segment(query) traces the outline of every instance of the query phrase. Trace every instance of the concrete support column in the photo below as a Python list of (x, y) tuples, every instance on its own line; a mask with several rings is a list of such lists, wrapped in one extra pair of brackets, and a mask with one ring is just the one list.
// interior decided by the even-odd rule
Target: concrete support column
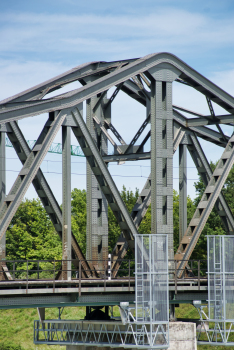
[(168, 234), (168, 250), (170, 260), (174, 260), (173, 241), (173, 126), (172, 103), (172, 83), (167, 81), (154, 80), (151, 85), (151, 167), (151, 232), (159, 234)]
[[(6, 172), (5, 143), (5, 134), (4, 132), (0, 132), (0, 207), (3, 203), (5, 198), (6, 192)], [(6, 235), (5, 233), (0, 241), (0, 260), (5, 259), (6, 255)], [(2, 267), (0, 262), (0, 280), (4, 280), (5, 279), (3, 273)]]
[(63, 193), (62, 214), (63, 221), (62, 230), (62, 250), (63, 252), (62, 259), (68, 261), (64, 261), (62, 265), (63, 270), (62, 273), (62, 279), (67, 280), (71, 280), (71, 218), (71, 131), (70, 127), (62, 126), (62, 189)]
[[(87, 260), (92, 260), (94, 268), (102, 274), (107, 267), (108, 253), (108, 204), (106, 199), (99, 186), (95, 176), (92, 171), (88, 163), (87, 164), (87, 216), (86, 251), (86, 256)], [(87, 126), (93, 138), (96, 142), (98, 148), (101, 154), (107, 153), (107, 138), (103, 135), (93, 119), (94, 113), (100, 121), (103, 123), (105, 110), (103, 100), (100, 104), (98, 108), (94, 111), (94, 107), (101, 96), (97, 96), (87, 100), (86, 107), (86, 120)], [(106, 263), (102, 264), (104, 260)]]
[(179, 147), (179, 243), (180, 243), (187, 229), (187, 145), (183, 144), (180, 144)]

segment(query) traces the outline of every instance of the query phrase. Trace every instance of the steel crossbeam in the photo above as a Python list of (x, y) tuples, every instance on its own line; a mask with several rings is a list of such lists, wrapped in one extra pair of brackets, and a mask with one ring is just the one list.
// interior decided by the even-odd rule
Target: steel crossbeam
[(203, 228), (219, 196), (223, 186), (232, 167), (234, 163), (234, 136), (232, 136), (229, 141), (222, 155), (220, 160), (217, 165), (216, 168), (211, 177), (190, 223), (184, 236), (178, 248), (177, 252), (175, 256), (175, 260), (181, 260), (177, 267), (178, 274), (177, 272), (178, 277), (181, 277), (184, 269), (187, 263), (199, 238)]

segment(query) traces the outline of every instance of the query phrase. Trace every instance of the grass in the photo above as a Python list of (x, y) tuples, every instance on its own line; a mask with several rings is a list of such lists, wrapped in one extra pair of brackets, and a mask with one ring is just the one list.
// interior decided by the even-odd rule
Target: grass
[[(34, 320), (38, 319), (37, 309), (10, 309), (6, 310), (0, 310), (0, 350), (8, 350), (7, 346), (3, 349), (1, 348), (1, 344), (11, 344), (16, 346), (9, 348), (9, 350), (17, 349), (18, 344), (22, 347), (19, 350), (65, 350), (66, 347), (57, 346), (37, 345), (33, 344), (33, 330)], [(85, 308), (81, 307), (77, 308), (68, 307), (63, 310), (62, 318), (67, 319), (79, 319), (84, 318), (85, 314)], [(52, 308), (46, 310), (46, 318), (51, 319), (58, 319), (58, 309)]]
[[(0, 350), (65, 350), (65, 347), (58, 346), (36, 345), (33, 342), (33, 322), (38, 319), (37, 309), (9, 309), (7, 310), (0, 310)], [(176, 308), (176, 318), (185, 318), (198, 319), (199, 317), (198, 313), (194, 306), (187, 304), (181, 304), (179, 308)], [(85, 307), (66, 307), (62, 314), (62, 319), (83, 319), (85, 315)], [(48, 308), (46, 311), (46, 319), (58, 319), (58, 308)], [(223, 350), (227, 347), (221, 346), (199, 345), (197, 350)], [(114, 307), (114, 314), (115, 316), (119, 315), (118, 307)]]

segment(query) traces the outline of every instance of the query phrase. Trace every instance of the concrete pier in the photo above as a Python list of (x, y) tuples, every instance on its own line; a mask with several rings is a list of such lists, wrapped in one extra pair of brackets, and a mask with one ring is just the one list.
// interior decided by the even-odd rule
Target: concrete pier
[(169, 325), (169, 338), (170, 346), (167, 350), (180, 350), (184, 349), (189, 350), (197, 350), (196, 329), (196, 324), (191, 322), (170, 322)]

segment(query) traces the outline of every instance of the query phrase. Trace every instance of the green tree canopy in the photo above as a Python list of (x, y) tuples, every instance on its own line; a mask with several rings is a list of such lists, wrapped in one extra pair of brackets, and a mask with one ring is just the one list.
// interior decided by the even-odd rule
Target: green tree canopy
[(8, 260), (19, 259), (26, 259), (30, 260), (37, 259), (61, 259), (62, 250), (61, 245), (61, 241), (54, 229), (50, 219), (42, 205), (39, 199), (34, 199), (32, 200), (24, 199), (20, 205), (10, 224), (6, 233), (6, 257)]

